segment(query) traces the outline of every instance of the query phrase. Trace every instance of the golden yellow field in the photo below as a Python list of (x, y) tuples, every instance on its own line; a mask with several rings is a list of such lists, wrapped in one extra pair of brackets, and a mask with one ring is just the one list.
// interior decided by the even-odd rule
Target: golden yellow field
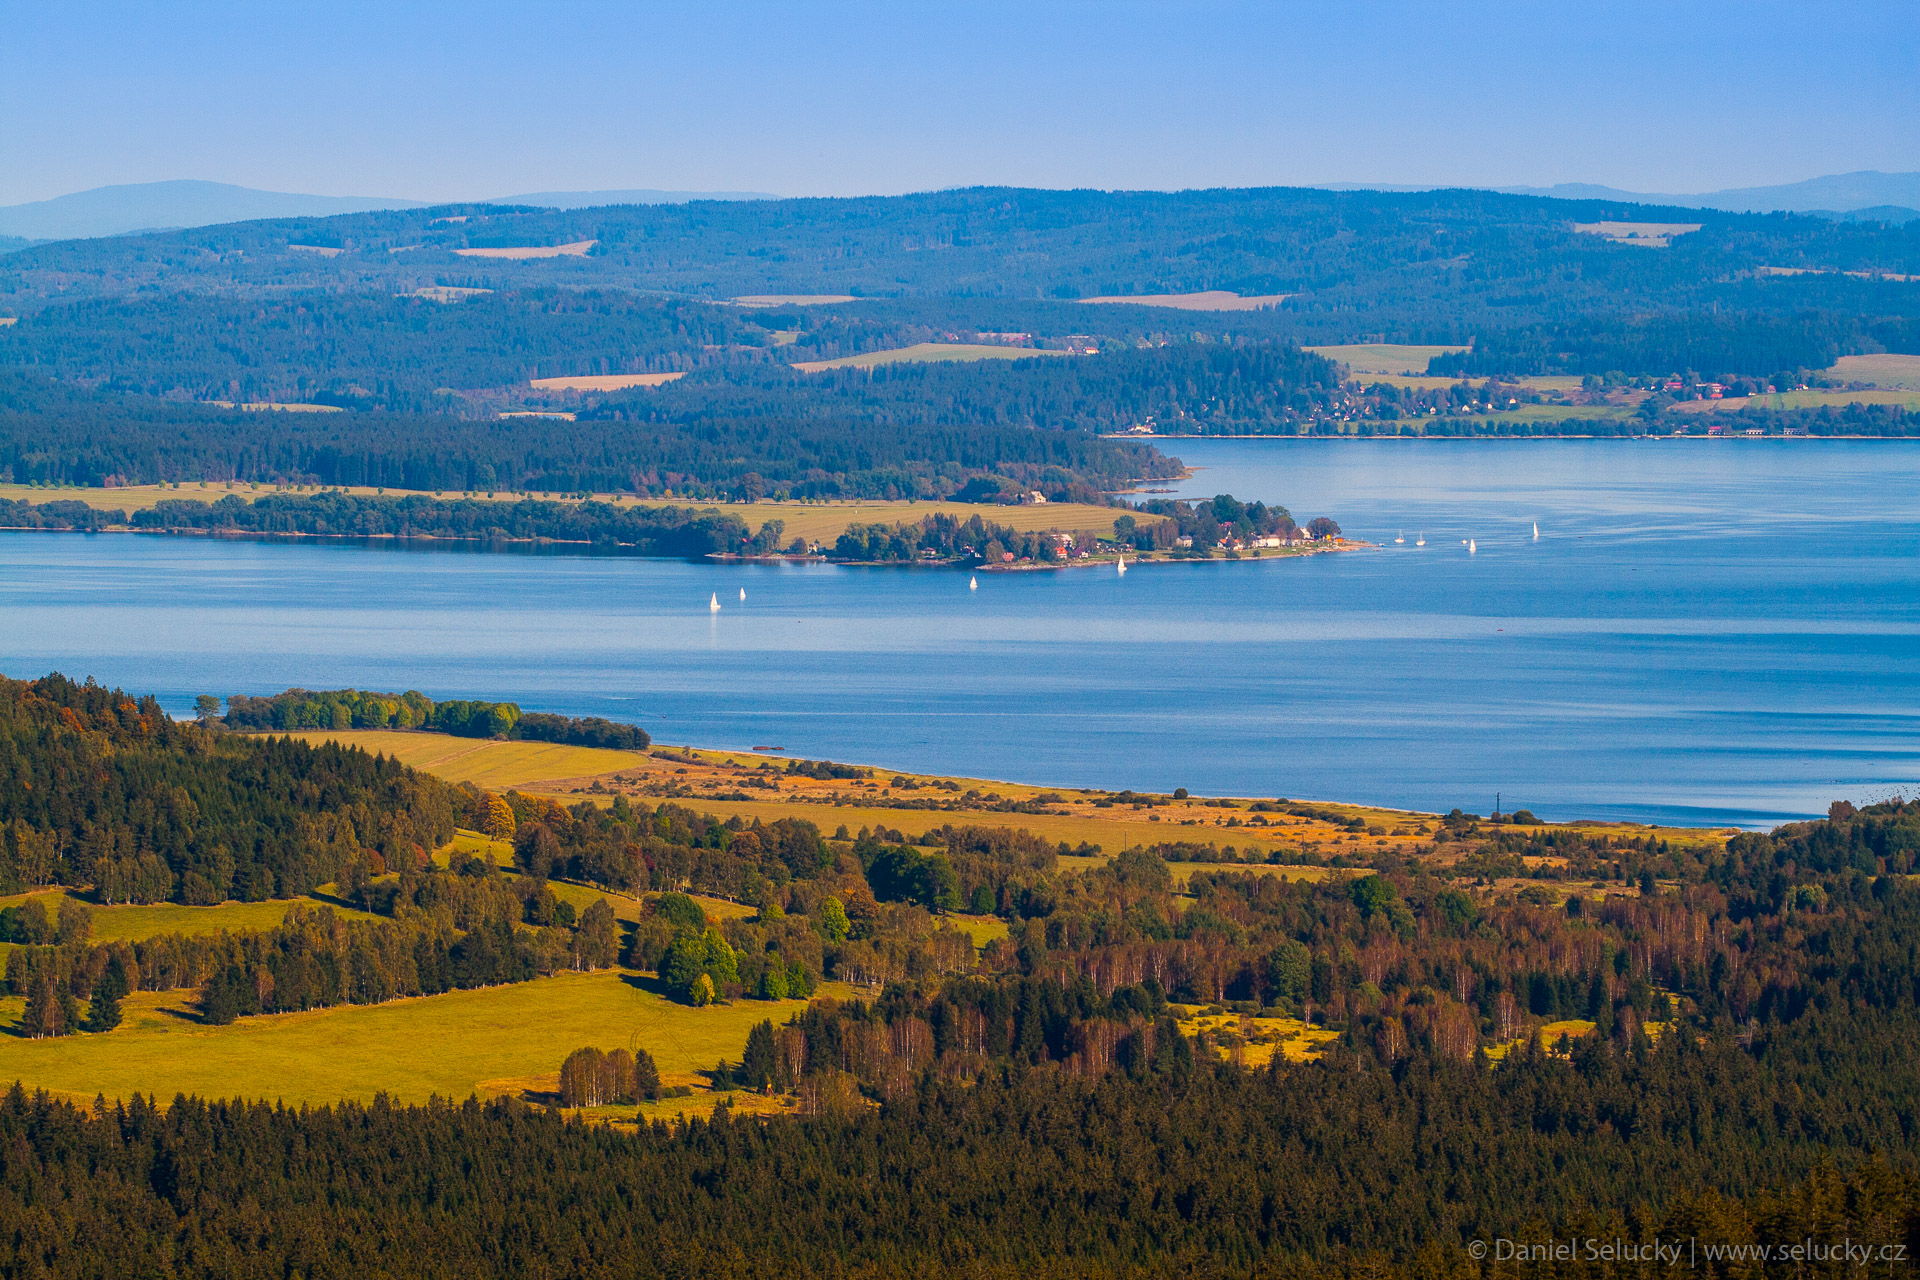
[[(333, 740), (386, 754), (450, 781), (467, 781), (496, 790), (517, 789), (573, 800), (605, 800), (616, 791), (646, 803), (672, 802), (711, 815), (772, 821), (792, 817), (813, 822), (824, 830), (884, 826), (913, 836), (946, 824), (1021, 828), (1051, 842), (1100, 845), (1106, 858), (1129, 846), (1182, 841), (1231, 845), (1263, 856), (1272, 850), (1372, 853), (1420, 839), (1431, 820), (1425, 815), (1344, 805), (1323, 807), (1380, 828), (1379, 835), (1352, 833), (1315, 819), (1250, 812), (1250, 800), (1218, 805), (1199, 799), (1143, 807), (1100, 804), (1106, 793), (973, 779), (940, 778), (879, 769), (869, 782), (822, 780), (775, 773), (766, 800), (711, 799), (709, 795), (737, 795), (747, 777), (760, 782), (762, 762), (784, 769), (785, 756), (673, 748), (669, 757), (532, 743), (462, 739), (434, 733), (352, 730), (303, 732), (291, 735), (308, 741)], [(928, 795), (940, 783), (990, 798), (978, 807), (936, 809), (898, 807)], [(1030, 801), (1043, 795), (1058, 813), (1010, 813), (987, 807), (994, 800)], [(1325, 873), (1316, 868), (1268, 867), (1262, 862), (1251, 866), (1298, 878), (1318, 878)], [(902, 776), (920, 785), (900, 791), (881, 784)], [(1199, 868), (1178, 862), (1175, 873), (1183, 879)]]
[(291, 251), (330, 258), (339, 256), (345, 252), (343, 248), (335, 246), (324, 246), (290, 243), (286, 246)]
[[(910, 774), (875, 766), (872, 778), (848, 780), (818, 779), (784, 773), (786, 755), (659, 747), (651, 754), (455, 738), (433, 733), (352, 730), (295, 734), (307, 740), (331, 739), (383, 752), (449, 780), (604, 804), (616, 793), (648, 804), (668, 802), (722, 818), (805, 819), (825, 830), (885, 827), (913, 837), (943, 825), (1017, 828), (1054, 843), (1099, 845), (1103, 860), (1130, 846), (1185, 842), (1235, 847), (1253, 860), (1239, 863), (1195, 863), (1175, 859), (1170, 865), (1180, 884), (1201, 870), (1256, 871), (1293, 879), (1322, 879), (1344, 870), (1265, 862), (1272, 852), (1367, 858), (1393, 851), (1411, 854), (1425, 849), (1436, 827), (1432, 814), (1315, 801), (1308, 817), (1250, 799), (1116, 800), (1111, 793), (988, 780)], [(1726, 832), (1683, 828), (1649, 828), (1626, 824), (1580, 823), (1582, 831), (1656, 836), (1688, 846), (1723, 842)], [(1007, 812), (996, 803), (1043, 801), (1046, 813)], [(954, 808), (911, 807), (930, 798), (951, 798)], [(615, 901), (616, 914), (631, 913), (632, 904)], [(742, 791), (760, 792), (765, 798), (736, 799)], [(498, 862), (510, 861), (503, 845), (495, 850)]]
[[(181, 1092), (216, 1098), (243, 1096), (316, 1104), (342, 1099), (366, 1100), (383, 1091), (403, 1101), (520, 1091), (521, 1081), (555, 1072), (567, 1053), (578, 1047), (641, 1047), (652, 1053), (663, 1073), (689, 1073), (738, 1058), (752, 1026), (763, 1020), (784, 1021), (805, 1003), (744, 1000), (700, 1009), (678, 1004), (648, 990), (640, 976), (622, 971), (559, 974), (523, 983), (397, 1001), (247, 1018), (226, 1027), (204, 1027), (191, 1015), (189, 992), (137, 993), (125, 1000), (125, 1023), (114, 1031), (35, 1041), (0, 1034), (0, 1078), (91, 1100), (97, 1093), (119, 1098), (139, 1091), (168, 1099)], [(0, 1027), (17, 1023), (23, 1001), (0, 998)], [(821, 995), (851, 995), (851, 988), (826, 983)]]
[(653, 387), (662, 385), (685, 376), (685, 371), (629, 374), (587, 375), (531, 379), (529, 385), (535, 389), (548, 390), (609, 391), (637, 387)]
[(969, 362), (984, 360), (1003, 360), (1068, 356), (1068, 351), (993, 345), (925, 342), (904, 347), (821, 361), (796, 362), (793, 367), (806, 373), (842, 368), (868, 368), (901, 363)]
[(1674, 238), (1700, 230), (1701, 223), (1672, 223), (1613, 221), (1598, 221), (1590, 223), (1575, 223), (1571, 229), (1578, 233), (1593, 235), (1618, 243), (1652, 247), (1668, 247)]
[(1902, 354), (1887, 353), (1841, 357), (1826, 373), (1832, 378), (1868, 383), (1881, 388), (1920, 391), (1920, 354)]
[(1424, 375), (1430, 360), (1436, 356), (1465, 350), (1465, 346), (1396, 344), (1347, 344), (1315, 346), (1306, 349), (1346, 365), (1355, 374), (1377, 374)]
[(457, 255), (473, 257), (510, 260), (521, 260), (573, 256), (585, 256), (598, 241), (590, 239), (561, 245), (547, 246), (491, 248), (460, 248), (453, 251)]
[(1293, 294), (1243, 295), (1224, 290), (1210, 290), (1189, 293), (1099, 296), (1079, 299), (1082, 304), (1120, 304), (1150, 306), (1196, 311), (1250, 311), (1273, 307), (1294, 296)]
[(462, 738), (434, 733), (379, 730), (326, 731), (312, 730), (287, 735), (307, 742), (340, 741), (391, 757), (452, 782), (469, 782), (489, 789), (530, 788), (539, 782), (611, 773), (644, 764), (647, 757), (632, 752), (526, 741), (502, 741)]

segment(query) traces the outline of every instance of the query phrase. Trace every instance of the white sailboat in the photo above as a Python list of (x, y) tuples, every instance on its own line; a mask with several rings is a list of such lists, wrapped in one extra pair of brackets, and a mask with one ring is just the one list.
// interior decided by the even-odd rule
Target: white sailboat
[(1398, 534), (1394, 540), (1395, 544), (1404, 544), (1405, 540), (1403, 531), (1402, 533)]
[(969, 590), (978, 590), (978, 582), (977, 575), (973, 576), (970, 576), (969, 586)]
[(1423, 547), (1426, 545), (1426, 541), (1422, 532), (1417, 538), (1415, 543), (1416, 547)]
[(1538, 541), (1540, 537), (1539, 527), (1538, 526), (1537, 521), (1532, 523), (1532, 539)]
[(717, 593), (710, 595), (709, 609), (711, 613), (720, 611), (722, 607), (717, 598)]
[(1477, 552), (1477, 544), (1473, 539), (1469, 539), (1467, 543), (1469, 553), (1472, 554)]
[(1117, 562), (1116, 568), (1117, 574), (1123, 575), (1127, 570), (1127, 564), (1122, 556)]
[(739, 600), (744, 602), (747, 598), (747, 594), (743, 586), (739, 591)]

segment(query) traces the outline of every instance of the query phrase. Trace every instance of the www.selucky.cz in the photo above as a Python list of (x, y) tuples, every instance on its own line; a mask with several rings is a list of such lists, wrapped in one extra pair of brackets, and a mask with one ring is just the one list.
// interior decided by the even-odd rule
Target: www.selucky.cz
[(1475, 1240), (1468, 1243), (1467, 1251), (1474, 1260), (1528, 1263), (1602, 1262), (1631, 1263), (1693, 1269), (1705, 1264), (1740, 1263), (1759, 1264), (1792, 1263), (1838, 1264), (1859, 1267), (1906, 1262), (1908, 1250), (1905, 1243), (1867, 1243), (1844, 1238), (1837, 1240), (1806, 1239), (1789, 1243), (1730, 1243), (1683, 1238), (1668, 1240), (1632, 1240), (1598, 1237), (1572, 1237), (1547, 1241), (1502, 1239)]

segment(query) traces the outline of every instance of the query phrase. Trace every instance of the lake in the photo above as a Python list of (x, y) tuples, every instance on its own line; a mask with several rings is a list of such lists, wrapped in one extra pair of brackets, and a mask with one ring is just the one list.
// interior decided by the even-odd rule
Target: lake
[(1182, 496), (1227, 492), (1287, 504), (1299, 520), (1326, 513), (1377, 549), (1291, 560), (981, 576), (977, 592), (959, 571), (688, 563), (599, 556), (496, 554), (106, 535), (0, 533), (0, 670), (21, 677), (56, 669), (149, 693), (183, 713), (196, 695), (353, 686), (517, 700), (528, 708), (636, 720), (663, 742), (736, 748), (771, 743), (797, 755), (1044, 783), (1349, 800), (1428, 809), (1531, 808), (1543, 816), (1759, 826), (1920, 785), (1920, 441), (1167, 441), (1196, 470)]

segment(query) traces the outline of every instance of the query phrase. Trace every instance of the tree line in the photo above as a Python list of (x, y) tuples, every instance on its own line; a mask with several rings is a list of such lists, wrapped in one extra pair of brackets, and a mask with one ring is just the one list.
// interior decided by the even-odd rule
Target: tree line
[[(396, 694), (349, 689), (326, 691), (292, 689), (270, 696), (229, 695), (220, 723), (231, 729), (257, 730), (358, 729), (432, 730), (459, 736), (537, 741), (625, 750), (645, 750), (651, 738), (641, 727), (596, 717), (572, 717), (540, 712), (524, 712), (517, 703), (480, 700), (434, 700), (415, 690)], [(219, 700), (208, 695), (200, 707), (209, 721), (217, 714)]]

